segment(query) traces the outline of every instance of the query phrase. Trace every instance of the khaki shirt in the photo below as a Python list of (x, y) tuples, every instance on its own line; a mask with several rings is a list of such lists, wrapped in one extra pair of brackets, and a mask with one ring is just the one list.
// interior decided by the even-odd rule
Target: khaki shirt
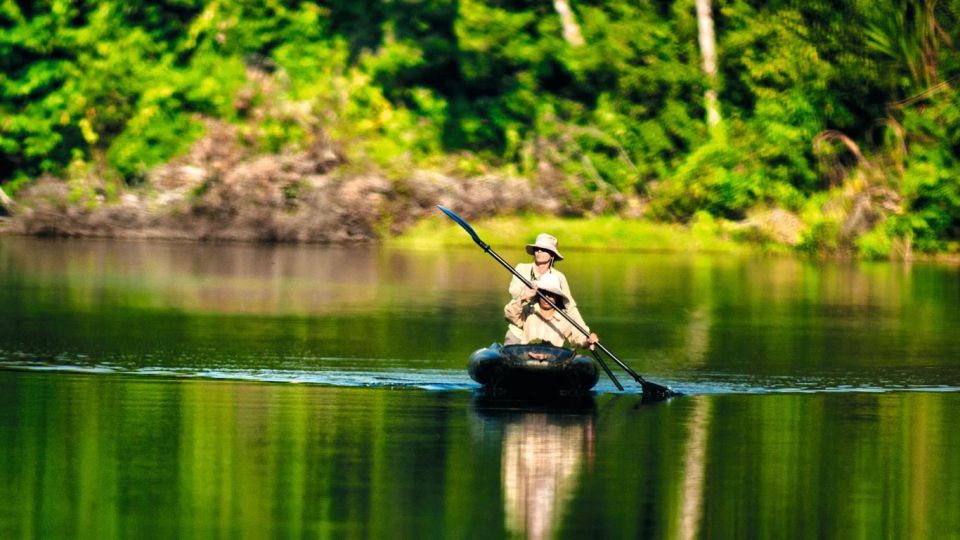
[[(559, 279), (561, 291), (568, 297), (564, 310), (571, 318), (583, 327), (587, 327), (579, 311), (564, 274), (552, 266), (547, 273), (552, 273)], [(515, 268), (517, 272), (535, 285), (542, 275), (536, 274), (534, 263), (520, 263)], [(508, 289), (511, 299), (516, 299), (528, 289), (518, 277), (514, 276), (509, 285)], [(522, 329), (510, 322), (505, 339), (505, 343), (517, 342), (523, 335)]]
[[(558, 347), (563, 347), (566, 341), (577, 347), (587, 347), (589, 337), (578, 330), (558, 312), (554, 311), (552, 317), (547, 318), (542, 313), (536, 297), (531, 301), (525, 302), (519, 299), (512, 300), (504, 308), (505, 317), (507, 321), (518, 328), (522, 334), (520, 344), (527, 344), (537, 340), (541, 340)], [(585, 330), (590, 331), (585, 324), (581, 324)]]

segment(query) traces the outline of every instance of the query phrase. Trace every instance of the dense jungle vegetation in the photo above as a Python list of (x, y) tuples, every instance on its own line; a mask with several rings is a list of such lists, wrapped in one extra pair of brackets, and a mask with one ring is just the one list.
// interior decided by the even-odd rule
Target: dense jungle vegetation
[[(803, 223), (796, 248), (813, 252), (849, 250), (876, 257), (959, 250), (960, 217), (960, 0), (751, 1), (747, 0), (405, 0), (383, 1), (51, 0), (32, 2), (1, 0), (0, 5), (0, 182), (13, 200), (40, 177), (54, 176), (69, 184), (77, 202), (88, 187), (75, 179), (98, 177), (98, 192), (108, 201), (123, 190), (149, 183), (149, 170), (187, 152), (215, 120), (233, 125), (246, 146), (265, 153), (308, 147), (322, 137), (333, 142), (345, 156), (340, 175), (373, 170), (396, 182), (417, 170), (435, 170), (459, 178), (494, 173), (562, 184), (572, 207), (591, 214), (631, 211), (630, 217), (678, 224), (719, 219), (737, 223), (776, 209)], [(621, 202), (597, 207), (597, 198)]]

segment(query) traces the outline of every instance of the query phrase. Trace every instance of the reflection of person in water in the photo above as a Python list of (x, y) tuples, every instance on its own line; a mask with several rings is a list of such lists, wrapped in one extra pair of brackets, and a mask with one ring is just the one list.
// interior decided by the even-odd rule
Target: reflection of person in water
[(562, 416), (543, 413), (528, 413), (521, 416), (519, 422), (512, 421), (505, 424), (502, 454), (502, 477), (504, 493), (506, 527), (509, 531), (533, 539), (554, 537), (556, 526), (575, 490), (584, 457), (591, 462), (593, 458), (593, 416)]

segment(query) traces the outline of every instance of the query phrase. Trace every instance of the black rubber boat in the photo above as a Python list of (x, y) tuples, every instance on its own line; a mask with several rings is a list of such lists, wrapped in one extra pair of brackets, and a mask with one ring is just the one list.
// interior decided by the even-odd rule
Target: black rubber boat
[(502, 345), (494, 342), (490, 347), (479, 349), (472, 354), (468, 362), (468, 371), (471, 378), (482, 385), (486, 391), (498, 394), (556, 395), (578, 395), (587, 393), (598, 382), (599, 374), (593, 359), (576, 355), (575, 351), (550, 345)]

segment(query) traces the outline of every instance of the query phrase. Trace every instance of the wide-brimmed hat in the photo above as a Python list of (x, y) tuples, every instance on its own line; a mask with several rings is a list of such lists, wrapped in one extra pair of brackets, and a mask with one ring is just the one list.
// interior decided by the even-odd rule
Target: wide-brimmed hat
[(565, 304), (570, 300), (561, 289), (560, 279), (554, 274), (548, 273), (541, 276), (536, 283), (538, 289), (542, 291), (556, 296)]
[(536, 241), (532, 244), (526, 244), (526, 252), (532, 256), (535, 248), (538, 248), (546, 250), (552, 253), (557, 260), (563, 260), (563, 256), (558, 252), (558, 240), (553, 236), (545, 233), (537, 234)]

